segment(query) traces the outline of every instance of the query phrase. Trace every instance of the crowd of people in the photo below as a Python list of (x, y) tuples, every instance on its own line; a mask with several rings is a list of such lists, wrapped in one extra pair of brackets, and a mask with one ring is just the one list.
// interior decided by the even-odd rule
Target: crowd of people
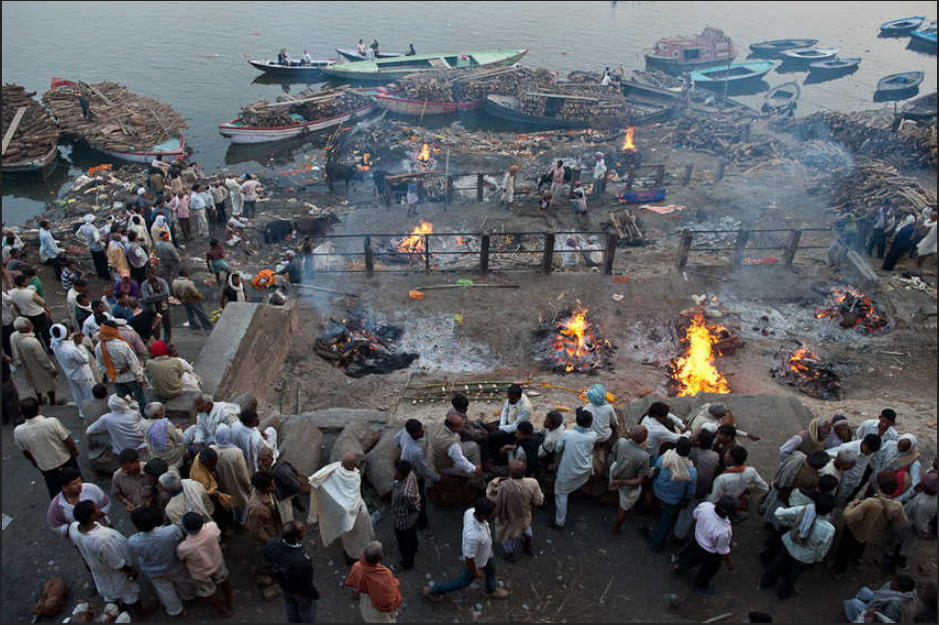
[(902, 211), (889, 206), (884, 206), (859, 219), (850, 213), (840, 216), (837, 222), (837, 237), (828, 251), (830, 263), (837, 266), (843, 263), (849, 251), (855, 251), (859, 254), (882, 260), (881, 268), (885, 271), (893, 271), (899, 262), (905, 257), (915, 258), (917, 267), (922, 268), (926, 262), (937, 257), (937, 213), (935, 207), (928, 207), (920, 214), (910, 210)]

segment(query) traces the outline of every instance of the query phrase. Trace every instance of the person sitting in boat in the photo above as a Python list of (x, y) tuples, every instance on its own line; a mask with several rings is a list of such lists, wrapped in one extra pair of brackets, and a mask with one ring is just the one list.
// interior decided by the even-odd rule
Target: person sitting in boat
[(604, 71), (601, 81), (601, 86), (606, 87), (610, 86), (612, 79), (609, 67), (607, 67)]
[(369, 60), (373, 60), (376, 59), (376, 53), (373, 47), (368, 47), (365, 53), (365, 59)]
[(307, 49), (304, 49), (301, 61), (301, 66), (312, 66), (312, 59)]
[(286, 48), (282, 48), (278, 55), (277, 60), (278, 65), (288, 66), (292, 65), (292, 61), (287, 53)]
[(405, 56), (412, 56), (416, 55), (416, 52), (412, 42), (411, 44), (410, 42), (408, 50), (405, 54)]
[(365, 57), (367, 52), (367, 47), (363, 39), (359, 39), (357, 46), (357, 50), (360, 57)]
[(377, 40), (378, 39), (374, 39), (370, 47), (374, 52), (376, 56), (377, 57), (379, 53), (379, 44)]

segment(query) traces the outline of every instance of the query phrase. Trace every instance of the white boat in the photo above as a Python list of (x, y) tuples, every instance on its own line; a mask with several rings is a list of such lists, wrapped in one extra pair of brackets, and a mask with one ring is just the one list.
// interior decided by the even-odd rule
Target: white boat
[(179, 133), (177, 138), (170, 139), (162, 143), (143, 150), (135, 151), (117, 151), (104, 149), (96, 146), (92, 143), (90, 146), (112, 157), (133, 162), (149, 164), (155, 160), (170, 162), (174, 162), (185, 153), (185, 141), (183, 133)]
[(232, 143), (260, 143), (278, 141), (293, 138), (305, 133), (316, 132), (334, 127), (354, 119), (360, 118), (372, 111), (377, 105), (370, 101), (369, 105), (334, 116), (308, 121), (304, 121), (285, 126), (268, 127), (256, 126), (246, 126), (240, 118), (219, 126), (219, 133), (230, 139)]
[(839, 51), (838, 48), (830, 47), (826, 48), (813, 47), (809, 48), (801, 48), (782, 51), (779, 56), (792, 61), (820, 61), (833, 58), (837, 56)]

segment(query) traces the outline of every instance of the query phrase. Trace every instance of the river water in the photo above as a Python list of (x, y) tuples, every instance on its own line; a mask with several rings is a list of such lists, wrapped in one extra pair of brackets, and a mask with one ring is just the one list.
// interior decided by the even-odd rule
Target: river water
[[(819, 39), (819, 45), (839, 47), (841, 56), (863, 58), (859, 71), (837, 80), (804, 86), (797, 116), (823, 108), (847, 111), (883, 106), (872, 99), (878, 79), (890, 73), (919, 70), (927, 73), (919, 94), (936, 90), (936, 55), (908, 49), (908, 38), (878, 39), (878, 27), (884, 21), (914, 15), (936, 18), (936, 2), (435, 2), (401, 1), (397, 2), (198, 2), (2, 2), (2, 82), (17, 83), (42, 94), (53, 76), (95, 82), (107, 80), (121, 82), (134, 91), (166, 101), (182, 113), (188, 124), (187, 141), (206, 170), (259, 171), (275, 156), (280, 160), (302, 157), (299, 150), (285, 155), (275, 147), (232, 148), (217, 130), (218, 124), (235, 118), (241, 106), (263, 98), (272, 100), (283, 93), (283, 85), (258, 79), (259, 73), (245, 62), (246, 58), (272, 58), (284, 45), (295, 58), (306, 47), (314, 58), (333, 57), (335, 47), (353, 47), (357, 40), (378, 38), (385, 51), (402, 50), (412, 41), (419, 53), (529, 47), (523, 64), (558, 70), (562, 76), (574, 69), (602, 71), (603, 67), (623, 64), (627, 71), (643, 67), (643, 51), (663, 36), (700, 32), (706, 24), (721, 28), (733, 39), (741, 62), (751, 42), (802, 36)], [(78, 171), (105, 160), (89, 150), (63, 147), (59, 167), (47, 181), (3, 181), (3, 221), (15, 224), (38, 213)], [(803, 83), (807, 73), (768, 74), (770, 86), (793, 80)], [(751, 105), (759, 105), (761, 95), (740, 98)]]

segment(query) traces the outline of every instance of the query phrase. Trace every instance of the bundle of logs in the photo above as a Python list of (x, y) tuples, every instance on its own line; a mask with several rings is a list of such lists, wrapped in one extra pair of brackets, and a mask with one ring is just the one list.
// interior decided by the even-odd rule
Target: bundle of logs
[(778, 382), (795, 388), (803, 393), (821, 400), (839, 400), (841, 396), (841, 374), (834, 365), (823, 360), (812, 350), (804, 345), (792, 350), (782, 349), (779, 354), (779, 365), (771, 369), (772, 376)]
[[(52, 118), (33, 97), (36, 92), (26, 92), (24, 88), (17, 85), (8, 84), (2, 86), (2, 134), (4, 138), (4, 147), (2, 157), (4, 165), (26, 162), (44, 157), (57, 146), (59, 133)], [(14, 122), (20, 109), (24, 109), (16, 123), (16, 127), (7, 142), (7, 133)]]
[(314, 352), (336, 366), (344, 370), (345, 374), (355, 378), (370, 374), (380, 374), (408, 367), (419, 355), (415, 353), (395, 352), (394, 343), (404, 333), (401, 328), (377, 322), (368, 312), (357, 311), (350, 314), (347, 319), (339, 321), (333, 320), (331, 325), (325, 328), (314, 344)]
[(501, 67), (482, 69), (438, 70), (412, 74), (403, 77), (397, 83), (400, 95), (409, 99), (439, 102), (467, 102), (485, 99), (487, 95), (495, 93), (515, 93), (520, 89), (533, 89), (546, 87), (552, 84), (555, 77), (549, 70), (518, 67)]
[(935, 123), (924, 125), (904, 124), (897, 129), (893, 116), (880, 111), (864, 111), (849, 113), (822, 111), (803, 118), (778, 120), (775, 124), (776, 129), (793, 133), (802, 140), (814, 139), (841, 143), (852, 152), (882, 159), (900, 167), (937, 167), (937, 136)]
[(601, 223), (601, 227), (609, 231), (615, 231), (618, 237), (617, 242), (618, 246), (635, 246), (642, 245), (644, 237), (639, 220), (630, 208), (619, 212), (611, 211), (609, 214), (610, 221)]
[(291, 98), (280, 97), (276, 103), (272, 104), (265, 100), (259, 101), (242, 108), (240, 115), (242, 122), (248, 126), (282, 127), (334, 116), (351, 111), (367, 107), (372, 103), (370, 99), (346, 88), (346, 87), (335, 89), (325, 89), (318, 91), (305, 91)]
[(779, 154), (779, 147), (775, 141), (751, 141), (751, 120), (734, 117), (719, 117), (686, 109), (680, 119), (675, 131), (674, 142), (687, 148), (715, 155), (738, 164), (755, 159), (773, 158)]
[(627, 119), (633, 112), (622, 94), (607, 87), (592, 85), (578, 85), (574, 87), (554, 87), (549, 90), (524, 91), (516, 94), (521, 112), (530, 115), (545, 116), (549, 103), (558, 107), (554, 116), (565, 120), (586, 122), (596, 117), (607, 117)]
[(809, 192), (815, 194), (827, 193), (829, 197), (829, 205), (840, 213), (853, 213), (857, 218), (876, 211), (883, 206), (890, 206), (897, 210), (913, 210), (918, 216), (927, 208), (936, 206), (937, 198), (936, 193), (922, 186), (915, 179), (899, 174), (895, 167), (885, 162), (864, 159), (851, 166), (828, 170), (825, 174), (816, 179), (809, 188)]
[[(106, 82), (91, 84), (80, 82), (76, 84), (65, 84), (44, 93), (42, 99), (54, 116), (63, 134), (84, 140), (97, 148), (116, 151), (143, 150), (176, 137), (187, 125), (178, 112), (168, 105), (152, 98), (139, 95), (116, 83)], [(88, 114), (83, 113), (80, 96), (87, 102)]]

